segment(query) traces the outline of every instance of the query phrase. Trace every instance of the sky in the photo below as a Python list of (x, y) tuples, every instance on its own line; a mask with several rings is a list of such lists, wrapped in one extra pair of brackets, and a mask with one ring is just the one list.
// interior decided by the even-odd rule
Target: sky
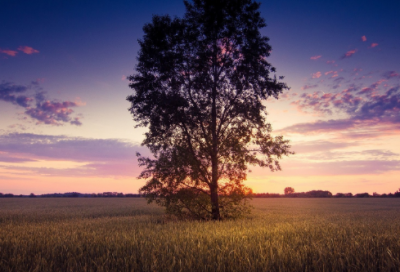
[[(151, 21), (152, 15), (183, 16), (185, 9), (182, 0), (112, 1), (39, 0), (35, 1), (0, 0), (0, 192), (17, 194), (67, 192), (97, 193), (105, 191), (135, 193), (146, 181), (136, 179), (141, 170), (137, 164), (136, 152), (150, 155), (149, 151), (141, 145), (146, 128), (136, 128), (128, 109), (130, 105), (126, 98), (131, 92), (126, 77), (134, 73), (139, 46), (137, 41), (143, 37), (142, 25)], [(284, 188), (290, 186), (297, 192), (313, 190), (328, 190), (334, 193), (390, 193), (400, 189), (400, 4), (398, 0), (376, 1), (322, 1), (273, 0), (261, 2), (260, 10), (268, 25), (260, 32), (270, 38), (271, 54), (269, 60), (290, 88), (277, 99), (271, 98), (265, 101), (274, 135), (282, 135), (291, 141), (292, 150), (297, 154), (281, 159), (282, 171), (272, 173), (268, 169), (253, 167), (245, 182), (255, 192), (283, 193)]]

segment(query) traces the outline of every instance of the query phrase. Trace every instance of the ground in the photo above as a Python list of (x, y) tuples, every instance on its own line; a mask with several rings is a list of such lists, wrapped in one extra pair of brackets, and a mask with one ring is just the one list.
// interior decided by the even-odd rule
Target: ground
[(147, 205), (144, 199), (130, 198), (56, 198), (52, 199), (38, 198), (2, 198), (0, 202), (0, 271), (400, 271), (400, 199), (256, 199), (251, 202), (254, 207), (253, 214), (239, 220), (218, 222), (176, 221), (166, 218), (161, 208), (153, 205)]

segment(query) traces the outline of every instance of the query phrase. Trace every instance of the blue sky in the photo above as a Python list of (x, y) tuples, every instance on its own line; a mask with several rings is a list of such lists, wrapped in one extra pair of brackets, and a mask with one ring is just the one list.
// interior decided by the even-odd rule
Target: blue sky
[[(134, 155), (137, 150), (146, 151), (140, 146), (145, 128), (136, 129), (127, 109), (130, 105), (125, 99), (131, 92), (126, 77), (134, 72), (143, 25), (151, 20), (153, 14), (183, 15), (185, 9), (182, 1), (34, 1), (2, 0), (0, 12), (0, 150), (0, 192), (33, 193), (74, 191), (89, 192), (110, 191), (135, 192), (144, 182), (136, 179), (140, 171)], [(282, 134), (292, 142), (295, 155), (282, 161), (283, 171), (271, 174), (267, 169), (254, 169), (246, 183), (257, 192), (283, 192), (283, 187), (292, 186), (298, 191), (321, 189), (337, 192), (389, 192), (397, 190), (400, 167), (400, 147), (398, 143), (400, 128), (400, 21), (399, 17), (400, 1), (386, 1), (263, 1), (260, 10), (268, 26), (261, 32), (270, 38), (272, 49), (270, 61), (291, 88), (278, 100), (269, 99), (266, 103), (275, 134)], [(104, 145), (119, 152), (98, 152)]]

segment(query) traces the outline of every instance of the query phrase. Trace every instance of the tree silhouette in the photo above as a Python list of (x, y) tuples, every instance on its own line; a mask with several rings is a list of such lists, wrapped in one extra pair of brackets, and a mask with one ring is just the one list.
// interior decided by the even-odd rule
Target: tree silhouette
[(131, 87), (135, 92), (126, 98), (131, 104), (130, 111), (138, 126), (148, 126), (149, 129), (142, 144), (148, 147), (155, 159), (139, 156), (139, 165), (146, 167), (139, 177), (147, 179), (147, 183), (140, 190), (148, 199), (166, 207), (168, 212), (176, 215), (218, 220), (222, 218), (238, 216), (246, 211), (245, 198), (250, 189), (243, 185), (249, 164), (268, 168), (273, 171), (280, 170), (279, 159), (284, 155), (290, 154), (288, 141), (281, 136), (274, 137), (270, 135), (271, 125), (266, 122), (266, 111), (262, 101), (271, 96), (277, 98), (287, 86), (276, 77), (275, 70), (267, 60), (271, 49), (267, 37), (261, 36), (260, 29), (266, 26), (258, 10), (260, 4), (249, 0), (194, 0), (192, 4), (185, 0), (186, 12), (184, 18), (176, 18), (172, 19), (168, 16), (153, 16), (152, 21), (143, 27), (144, 37), (139, 42), (141, 48), (139, 53), (136, 73), (129, 77)]
[(294, 188), (290, 187), (286, 187), (284, 190), (284, 194), (286, 195), (291, 194), (295, 192)]

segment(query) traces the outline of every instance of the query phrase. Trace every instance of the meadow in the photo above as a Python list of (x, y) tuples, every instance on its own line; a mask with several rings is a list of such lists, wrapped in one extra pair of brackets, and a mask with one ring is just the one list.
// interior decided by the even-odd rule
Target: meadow
[(130, 198), (11, 198), (0, 200), (0, 271), (400, 271), (400, 199), (253, 199), (254, 211), (248, 217), (233, 221), (212, 222), (178, 221), (166, 217), (160, 207), (147, 205), (144, 199)]

